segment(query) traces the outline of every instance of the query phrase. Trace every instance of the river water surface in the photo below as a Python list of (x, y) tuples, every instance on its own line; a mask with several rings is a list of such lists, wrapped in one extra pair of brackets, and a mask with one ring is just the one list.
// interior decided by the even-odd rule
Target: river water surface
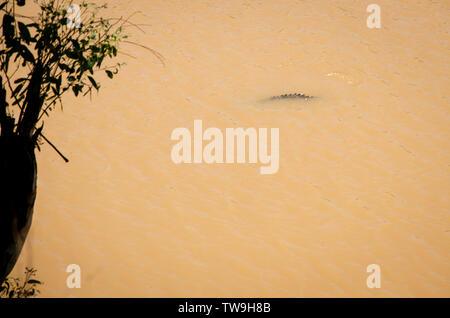
[[(113, 81), (103, 77), (101, 91), (91, 99), (66, 96), (63, 112), (55, 111), (45, 123), (46, 135), (71, 160), (67, 165), (47, 144), (37, 156), (39, 168), (38, 192), (33, 226), (14, 274), (19, 276), (26, 266), (37, 267), (44, 297), (297, 297), (450, 296), (450, 178), (449, 33), (450, 1), (375, 1), (381, 8), (381, 29), (369, 29), (366, 24), (368, 1), (165, 1), (109, 1), (108, 15), (119, 17), (137, 12), (132, 18), (146, 33), (130, 27), (133, 41), (151, 47), (164, 57), (163, 63), (145, 49), (124, 43), (119, 60), (127, 63)], [(193, 131), (193, 120), (202, 119), (204, 127), (256, 127), (280, 128), (280, 170), (274, 175), (261, 175), (256, 164), (173, 164), (170, 155), (174, 142), (169, 139), (173, 128), (186, 127)], [(70, 264), (79, 264), (83, 273), (81, 289), (68, 289), (65, 268)], [(381, 265), (381, 289), (369, 289), (366, 285), (368, 264)], [(262, 103), (261, 99), (285, 93), (302, 93), (318, 97), (308, 101), (284, 100)]]

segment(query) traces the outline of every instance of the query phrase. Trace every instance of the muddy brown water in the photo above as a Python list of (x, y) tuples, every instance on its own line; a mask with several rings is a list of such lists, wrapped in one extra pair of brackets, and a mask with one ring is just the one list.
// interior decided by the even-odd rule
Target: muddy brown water
[[(46, 134), (71, 161), (66, 165), (48, 145), (38, 155), (39, 175), (34, 225), (14, 274), (20, 275), (26, 265), (36, 267), (43, 282), (42, 296), (49, 297), (279, 297), (450, 296), (450, 217), (450, 191), (449, 25), (450, 1), (375, 1), (381, 8), (381, 29), (368, 29), (366, 8), (370, 1), (113, 1), (108, 10), (114, 17), (139, 12), (132, 19), (146, 31), (132, 30), (133, 40), (153, 48), (164, 56), (165, 66), (145, 49), (124, 45), (121, 60), (127, 63), (115, 80), (103, 79), (100, 93), (92, 99), (64, 98), (64, 112), (54, 112), (46, 124)], [(258, 165), (250, 164), (175, 165), (170, 158), (172, 129), (180, 126), (192, 129), (194, 119), (202, 119), (205, 127), (280, 127), (280, 169), (275, 175), (260, 175)], [(82, 266), (82, 288), (68, 289), (65, 268), (72, 263)], [(382, 289), (368, 289), (366, 267), (370, 264), (381, 265)], [(262, 98), (289, 93), (301, 93), (319, 97), (309, 100), (283, 100), (261, 103)]]

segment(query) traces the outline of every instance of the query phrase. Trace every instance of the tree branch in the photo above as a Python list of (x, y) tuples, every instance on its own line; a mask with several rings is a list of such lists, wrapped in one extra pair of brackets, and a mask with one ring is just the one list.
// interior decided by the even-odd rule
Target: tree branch
[(56, 146), (52, 145), (54, 144), (50, 142), (42, 133), (42, 131), (40, 134), (47, 143), (61, 156), (63, 160), (67, 163), (69, 162), (69, 159), (66, 158), (56, 147)]

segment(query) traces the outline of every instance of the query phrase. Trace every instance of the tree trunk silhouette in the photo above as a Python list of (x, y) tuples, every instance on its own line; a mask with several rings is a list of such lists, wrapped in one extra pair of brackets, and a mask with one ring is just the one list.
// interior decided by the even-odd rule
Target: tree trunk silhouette
[(1, 24), (0, 77), (0, 283), (9, 275), (19, 256), (30, 227), (36, 193), (37, 166), (34, 149), (39, 146), (38, 141), (42, 139), (46, 142), (68, 163), (68, 159), (42, 134), (43, 126), (43, 117), (58, 104), (62, 105), (61, 96), (71, 89), (75, 95), (91, 93), (94, 89), (98, 91), (99, 86), (94, 78), (94, 71), (104, 70), (111, 79), (119, 71), (120, 63), (102, 68), (104, 60), (115, 57), (118, 52), (118, 43), (122, 41), (148, 49), (164, 64), (162, 57), (159, 53), (145, 46), (129, 41), (123, 41), (127, 36), (122, 33), (122, 28), (129, 24), (134, 26), (128, 19), (103, 19), (96, 16), (98, 10), (104, 7), (86, 3), (82, 28), (67, 28), (64, 21), (70, 18), (64, 1), (37, 1), (40, 11), (36, 23), (20, 22), (16, 18), (31, 18), (16, 14), (15, 5), (24, 7), (26, 0), (0, 1), (3, 15)]
[(7, 277), (13, 268), (19, 256), (31, 225), (34, 205), (36, 194), (37, 166), (34, 151), (34, 146), (30, 139), (18, 136), (0, 136), (0, 284)]
[(0, 210), (0, 285), (12, 270), (19, 256), (31, 225), (34, 204), (36, 195), (37, 165), (34, 150), (36, 144), (34, 137), (20, 136), (13, 132), (14, 126), (14, 119), (10, 117), (6, 114), (6, 93), (2, 86), (0, 92)]

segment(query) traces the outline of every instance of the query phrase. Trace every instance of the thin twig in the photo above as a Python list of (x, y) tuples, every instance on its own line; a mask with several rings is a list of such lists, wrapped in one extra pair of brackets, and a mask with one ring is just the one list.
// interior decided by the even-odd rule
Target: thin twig
[(42, 134), (42, 131), (40, 134), (47, 143), (59, 154), (66, 163), (70, 162), (69, 161), (53, 144)]
[(163, 64), (161, 65), (165, 66), (164, 57), (163, 55), (147, 46), (134, 42), (126, 40), (125, 40), (122, 42), (138, 46), (146, 49), (153, 53), (154, 56), (158, 58), (158, 60)]

